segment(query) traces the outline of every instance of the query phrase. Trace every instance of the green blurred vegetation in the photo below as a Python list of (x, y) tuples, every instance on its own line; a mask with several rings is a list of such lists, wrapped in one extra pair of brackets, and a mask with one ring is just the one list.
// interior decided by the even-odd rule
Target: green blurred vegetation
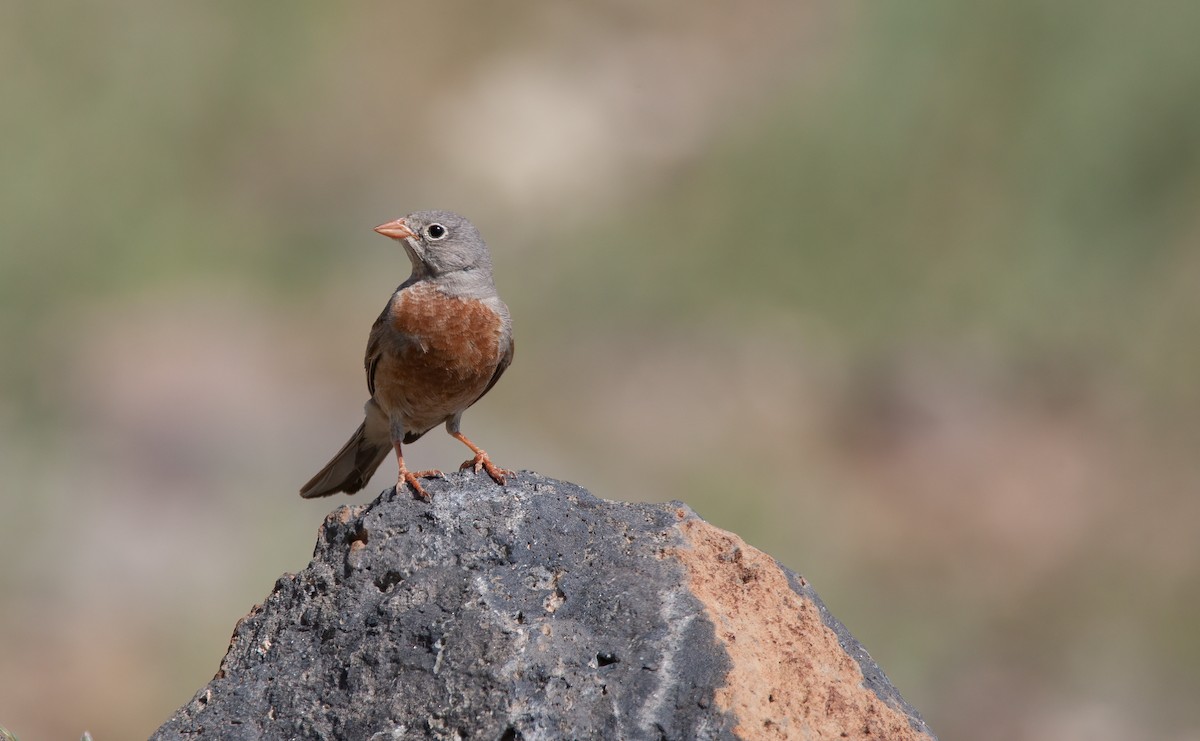
[[(613, 243), (597, 232), (596, 248), (578, 252), (587, 281), (563, 280), (564, 296), (583, 285), (593, 308), (635, 315), (671, 316), (687, 324), (699, 305), (704, 320), (728, 312), (749, 323), (779, 312), (804, 312), (832, 325), (840, 339), (867, 352), (916, 340), (963, 341), (982, 332), (1016, 364), (1046, 355), (1069, 362), (1072, 373), (1108, 375), (1136, 385), (1161, 412), (1199, 414), (1200, 345), (1184, 340), (1200, 326), (1200, 247), (1196, 206), (1200, 198), (1200, 51), (1187, 41), (1200, 10), (1189, 8), (1168, 17), (1113, 3), (1040, 5), (1027, 3), (964, 8), (950, 2), (860, 9), (861, 37), (842, 50), (832, 77), (802, 84), (777, 106), (754, 112), (718, 150), (678, 176), (675, 187), (621, 225), (623, 240)], [(612, 301), (611, 286), (620, 281), (622, 301)]]
[[(0, 11), (0, 129), (4, 134), (0, 230), (0, 562), (0, 720), (25, 739), (92, 729), (98, 738), (143, 737), (213, 673), (232, 623), (283, 571), (301, 568), (327, 503), (295, 503), (290, 492), (350, 431), (362, 392), (357, 359), (369, 322), (405, 265), (370, 236), (369, 226), (415, 207), (452, 207), (470, 213), (490, 240), (522, 350), (505, 381), (467, 420), (500, 462), (578, 481), (606, 498), (677, 498), (803, 573), (944, 738), (1198, 738), (1199, 603), (1200, 279), (1200, 5), (1062, 2), (814, 4), (794, 38), (790, 3), (749, 3), (732, 16), (679, 3), (649, 9), (594, 3), (563, 11), (521, 2), (499, 11), (454, 4), (162, 5), (129, 0), (107, 5), (12, 3)], [(488, 114), (465, 90), (523, 83), (510, 58), (559, 60), (579, 91), (608, 90), (588, 74), (597, 47), (623, 59), (631, 39), (671, 38), (687, 29), (732, 73), (677, 80), (679, 87), (742, 89), (699, 109), (712, 123), (687, 154), (662, 159), (601, 152), (623, 165), (604, 177), (567, 160), (586, 207), (563, 203), (556, 184), (516, 199), (444, 156), (457, 117)], [(750, 50), (727, 46), (741, 16), (769, 50), (772, 79), (738, 63)], [(620, 80), (656, 103), (681, 93), (638, 78)], [(430, 439), (418, 454), (441, 466), (459, 451)], [(635, 110), (612, 111), (605, 127), (638, 120)]]

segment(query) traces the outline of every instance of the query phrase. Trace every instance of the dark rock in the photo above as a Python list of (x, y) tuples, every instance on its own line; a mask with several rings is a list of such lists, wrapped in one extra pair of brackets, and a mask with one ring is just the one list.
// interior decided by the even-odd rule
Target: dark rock
[(389, 491), (368, 505), (343, 506), (325, 519), (311, 564), (300, 574), (283, 576), (265, 602), (239, 622), (217, 676), (156, 732), (154, 738), (484, 739), (498, 741), (557, 739), (933, 738), (928, 728), (849, 633), (829, 613), (805, 581), (736, 537), (704, 522), (684, 506), (603, 501), (574, 485), (523, 472), (502, 489), (485, 477), (461, 474), (428, 483), (431, 504)]

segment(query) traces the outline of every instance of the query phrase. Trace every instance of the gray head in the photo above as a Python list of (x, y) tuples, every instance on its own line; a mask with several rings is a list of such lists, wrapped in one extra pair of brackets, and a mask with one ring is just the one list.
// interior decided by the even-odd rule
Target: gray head
[(413, 273), (410, 280), (433, 280), (456, 293), (482, 295), (495, 291), (492, 275), (493, 266), (488, 248), (476, 228), (464, 217), (450, 211), (420, 211), (376, 227), (374, 231), (397, 240), (402, 244), (412, 263)]

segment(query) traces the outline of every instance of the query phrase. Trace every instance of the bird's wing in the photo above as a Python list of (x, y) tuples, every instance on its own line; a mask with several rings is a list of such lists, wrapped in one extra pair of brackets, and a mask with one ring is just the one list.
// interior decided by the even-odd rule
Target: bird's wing
[(392, 304), (390, 300), (373, 325), (368, 340), (364, 361), (364, 366), (369, 393), (374, 397), (375, 389), (375, 375), (376, 369), (383, 352), (383, 337), (388, 328), (387, 324), (390, 318)]
[(510, 337), (504, 354), (501, 358), (492, 376), (484, 390), (472, 403), (472, 405), (484, 396), (497, 383), (501, 376), (511, 363), (514, 355), (515, 345), (515, 341)]

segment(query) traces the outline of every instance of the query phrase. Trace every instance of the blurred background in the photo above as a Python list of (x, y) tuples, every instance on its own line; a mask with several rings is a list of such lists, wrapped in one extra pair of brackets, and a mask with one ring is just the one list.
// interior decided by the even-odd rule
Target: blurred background
[[(16, 1), (0, 7), (0, 721), (24, 741), (94, 734), (97, 741), (146, 737), (215, 673), (236, 620), (267, 595), (278, 575), (305, 567), (324, 514), (344, 502), (367, 502), (395, 479), (391, 460), (358, 498), (301, 501), (295, 493), (357, 426), (366, 394), (360, 361), (370, 323), (409, 268), (402, 252), (370, 227), (420, 208), (451, 208), (471, 216), (493, 247), (498, 284), (515, 317), (519, 351), (503, 383), (467, 415), (464, 429), (502, 464), (574, 481), (611, 500), (679, 500), (805, 575), (944, 739), (1200, 739), (1200, 52), (1200, 4), (856, 2), (361, 3), (357, 5)], [(414, 466), (454, 468), (467, 452), (439, 431), (410, 448)]]

